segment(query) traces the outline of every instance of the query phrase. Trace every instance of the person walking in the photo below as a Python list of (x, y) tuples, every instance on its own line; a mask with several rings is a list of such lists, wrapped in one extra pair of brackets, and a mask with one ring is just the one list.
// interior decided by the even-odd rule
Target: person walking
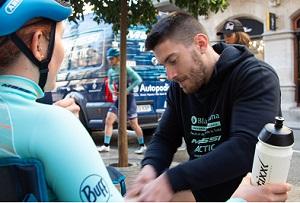
[[(141, 77), (130, 67), (126, 67), (127, 73), (127, 81), (128, 86), (126, 90), (127, 92), (127, 117), (129, 121), (130, 126), (135, 132), (137, 136), (139, 147), (135, 152), (137, 154), (143, 154), (146, 149), (144, 142), (143, 132), (141, 128), (138, 123), (137, 108), (135, 98), (132, 92), (133, 88), (139, 85), (142, 81)], [(114, 48), (110, 48), (107, 52), (107, 57), (110, 67), (108, 71), (108, 86), (110, 90), (114, 97), (118, 98), (119, 94), (119, 87), (120, 65), (120, 55), (119, 50)], [(106, 117), (105, 126), (104, 145), (98, 147), (98, 152), (110, 152), (110, 143), (112, 135), (113, 127), (114, 122), (118, 119), (118, 104), (119, 100), (117, 98), (114, 104), (109, 110)]]

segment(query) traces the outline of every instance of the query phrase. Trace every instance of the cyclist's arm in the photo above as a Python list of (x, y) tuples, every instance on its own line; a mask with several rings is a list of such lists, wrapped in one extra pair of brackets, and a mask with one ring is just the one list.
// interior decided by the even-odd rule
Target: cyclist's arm
[(114, 93), (115, 92), (114, 85), (114, 81), (112, 75), (113, 75), (112, 71), (114, 70), (110, 69), (109, 68), (108, 75), (108, 87), (111, 93)]
[(32, 140), (32, 145), (31, 147), (43, 163), (45, 168), (47, 183), (57, 197), (58, 201), (124, 201), (120, 194), (116, 189), (111, 180), (103, 162), (90, 135), (75, 116), (66, 110), (59, 107), (55, 107), (50, 111), (53, 113), (45, 112), (46, 118), (44, 117), (39, 124), (44, 125), (45, 129), (44, 133), (38, 132)]
[(127, 71), (128, 79), (132, 80), (131, 81), (131, 83), (127, 88), (127, 92), (131, 92), (133, 89), (135, 87), (141, 83), (142, 81), (141, 77), (131, 68), (129, 67), (127, 67)]

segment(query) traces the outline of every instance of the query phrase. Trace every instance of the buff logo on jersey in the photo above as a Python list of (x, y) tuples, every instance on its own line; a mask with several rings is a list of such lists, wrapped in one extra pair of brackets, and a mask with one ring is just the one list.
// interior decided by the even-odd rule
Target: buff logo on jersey
[(105, 180), (100, 176), (95, 174), (88, 176), (82, 183), (80, 187), (80, 197), (83, 202), (94, 202), (98, 201), (107, 202), (109, 199), (111, 195), (110, 194), (109, 187)]

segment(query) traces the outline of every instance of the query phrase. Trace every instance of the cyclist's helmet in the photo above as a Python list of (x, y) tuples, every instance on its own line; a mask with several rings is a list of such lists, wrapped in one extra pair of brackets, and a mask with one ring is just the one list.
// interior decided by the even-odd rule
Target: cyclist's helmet
[(111, 48), (107, 50), (107, 58), (118, 57), (120, 54), (119, 50), (114, 48)]
[[(17, 47), (38, 67), (40, 72), (40, 76), (39, 85), (43, 89), (46, 82), (49, 69), (48, 70), (48, 65), (51, 59), (54, 47), (55, 37), (56, 22), (62, 21), (70, 16), (72, 12), (69, 1), (57, 0), (0, 0), (0, 37), (6, 37), (14, 42)], [(53, 21), (51, 29), (50, 38), (48, 49), (48, 54), (47, 58), (41, 61), (35, 58), (30, 49), (26, 45), (15, 33), (20, 29), (29, 21), (36, 18), (44, 18)]]

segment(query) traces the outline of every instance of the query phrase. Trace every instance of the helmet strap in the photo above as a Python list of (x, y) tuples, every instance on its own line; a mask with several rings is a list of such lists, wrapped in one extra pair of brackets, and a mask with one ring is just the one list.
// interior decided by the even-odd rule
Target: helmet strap
[(15, 45), (19, 48), (21, 52), (23, 52), (28, 59), (39, 68), (40, 75), (39, 78), (39, 86), (43, 91), (47, 80), (49, 69), (48, 67), (52, 57), (54, 48), (55, 40), (56, 24), (57, 23), (53, 21), (51, 25), (50, 38), (48, 46), (48, 50), (47, 57), (41, 61), (40, 61), (34, 56), (32, 52), (27, 46), (22, 39), (21, 40), (19, 36), (17, 36), (16, 32), (9, 35), (9, 37)]

